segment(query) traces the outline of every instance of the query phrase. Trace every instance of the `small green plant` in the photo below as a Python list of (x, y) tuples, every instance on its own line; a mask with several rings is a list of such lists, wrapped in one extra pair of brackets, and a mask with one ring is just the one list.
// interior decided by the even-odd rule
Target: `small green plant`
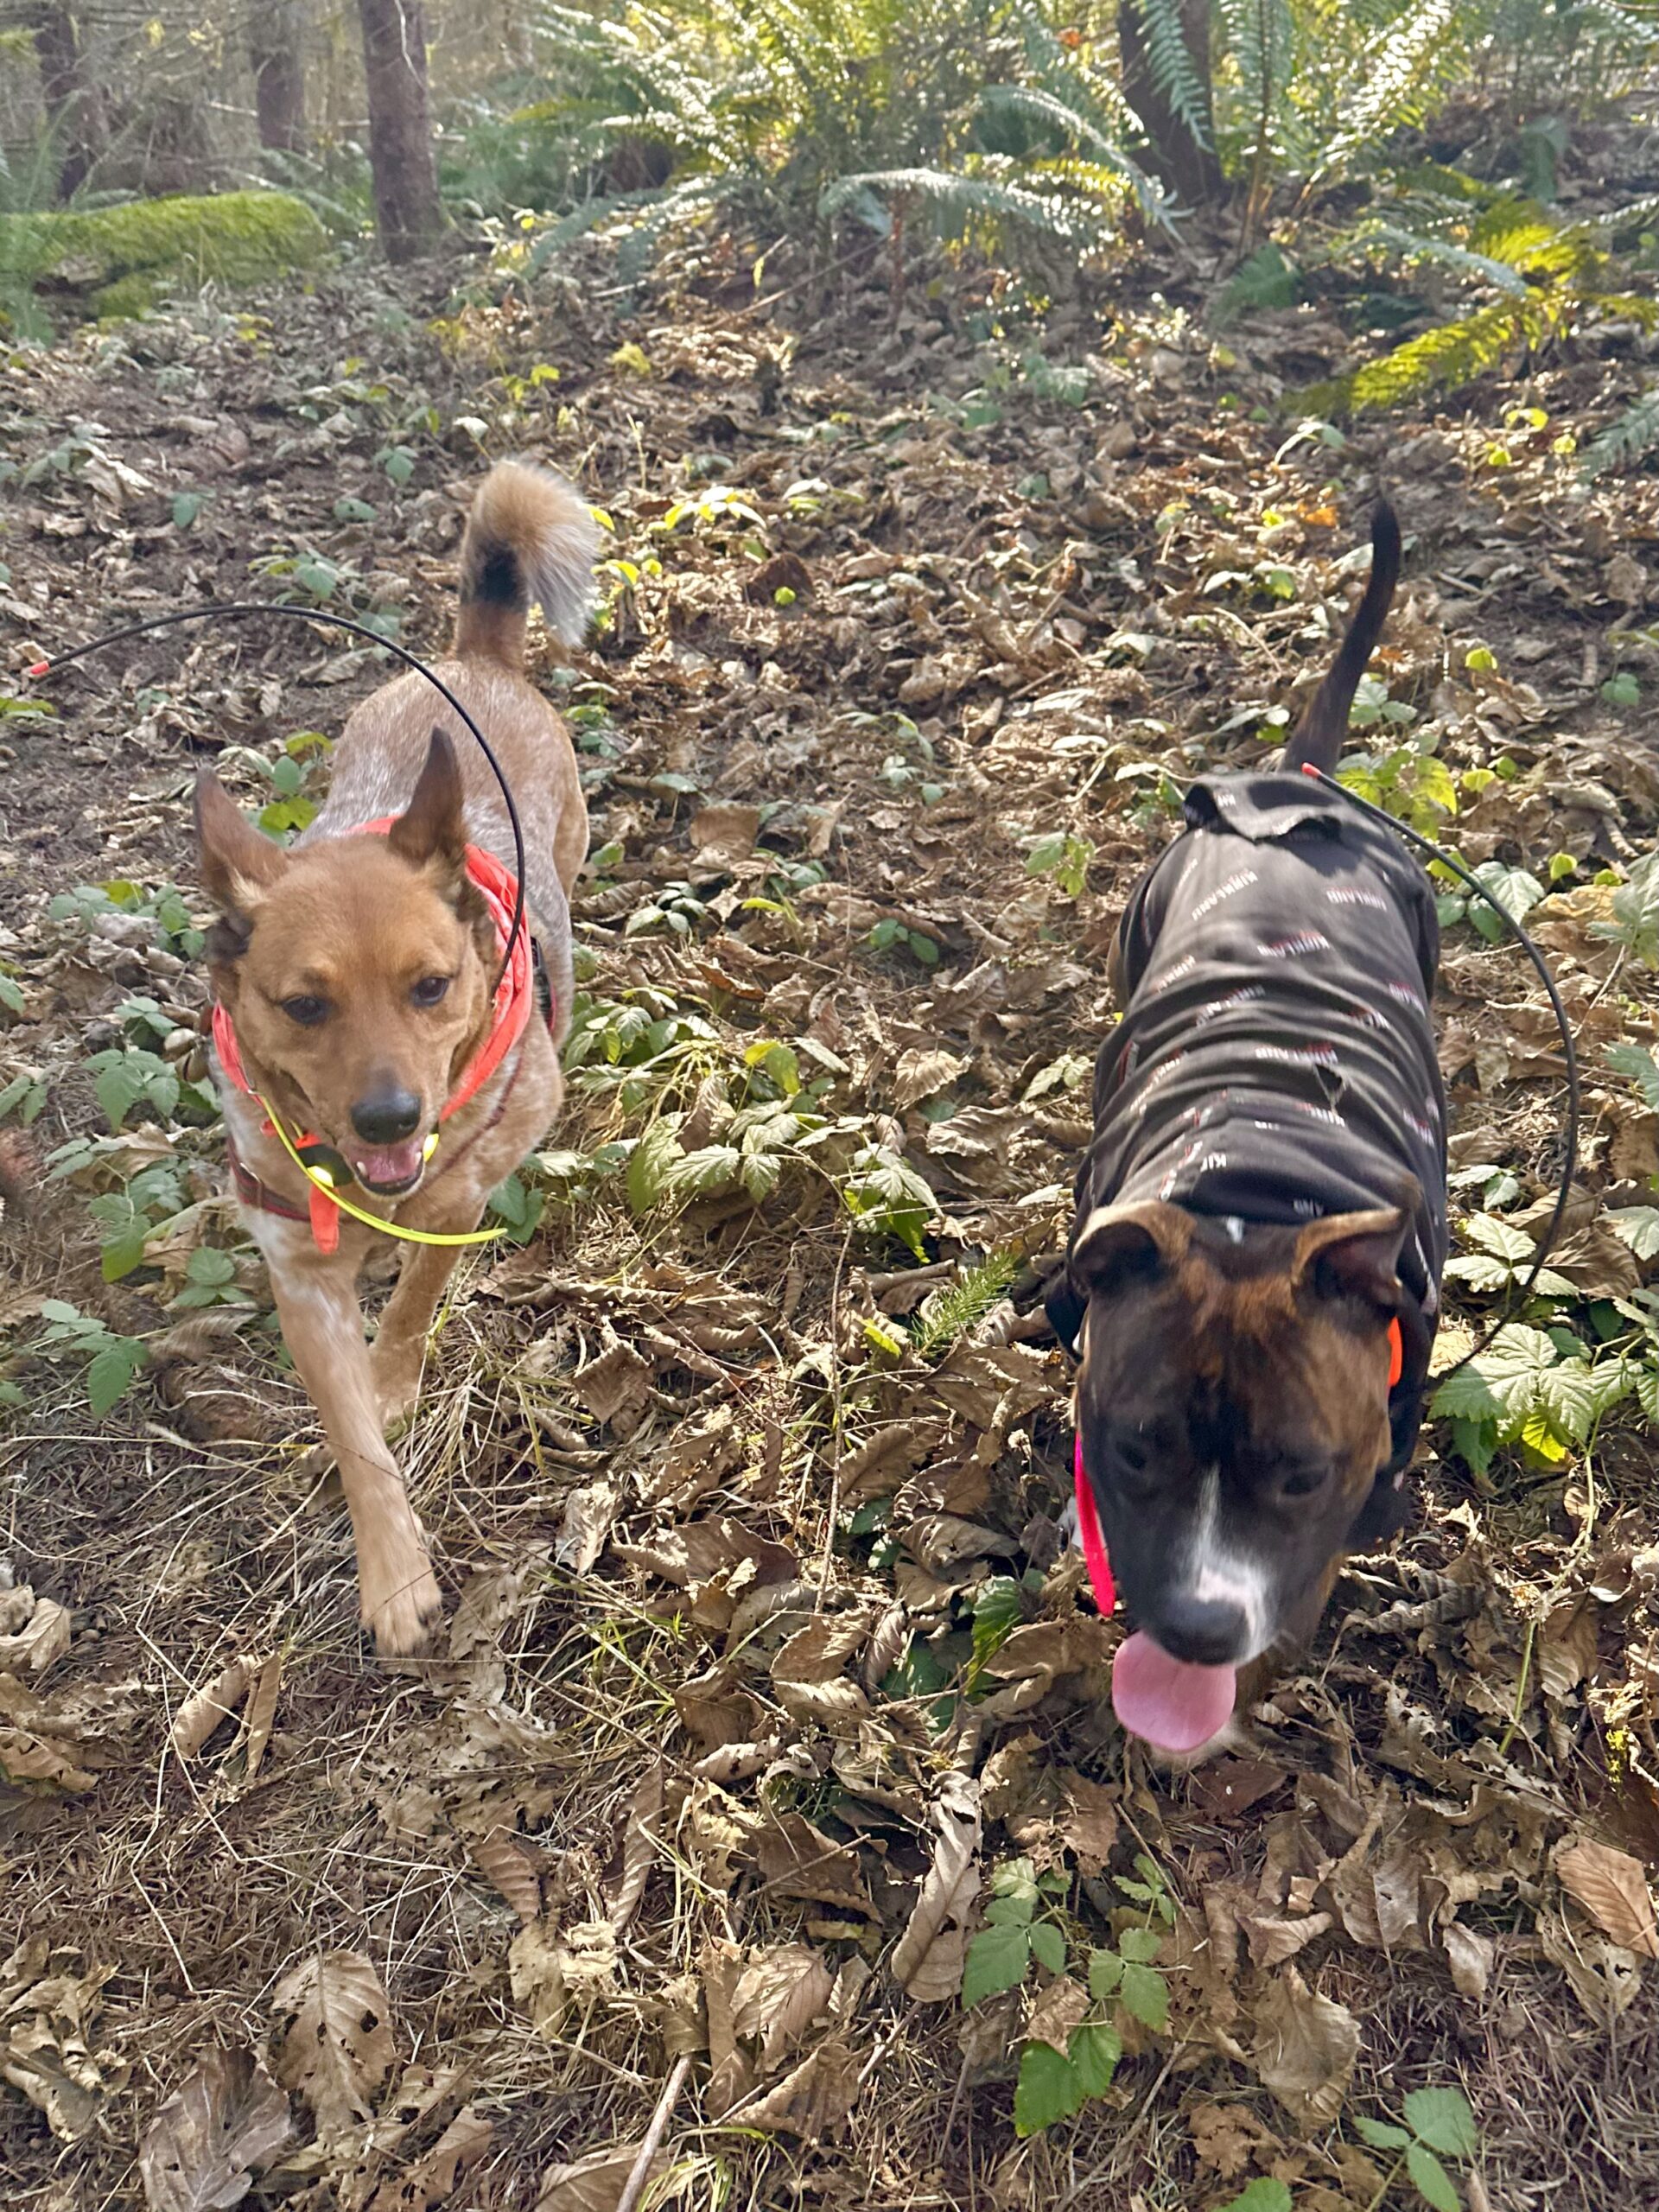
[(1483, 1473), (1500, 1447), (1519, 1444), (1548, 1465), (1557, 1465), (1588, 1441), (1605, 1412), (1634, 1392), (1653, 1420), (1659, 1381), (1649, 1361), (1658, 1345), (1650, 1335), (1645, 1350), (1637, 1339), (1654, 1322), (1636, 1301), (1611, 1301), (1617, 1312), (1637, 1325), (1635, 1333), (1591, 1350), (1572, 1331), (1560, 1325), (1543, 1329), (1520, 1323), (1506, 1324), (1470, 1363), (1448, 1376), (1435, 1393), (1430, 1412), (1450, 1423), (1455, 1448), (1471, 1467)]
[[(1114, 1878), (1124, 1897), (1145, 1910), (1142, 1923), (1123, 1928), (1114, 1948), (1090, 1946), (1085, 1964), (1089, 2009), (1067, 2031), (1064, 2050), (1039, 2036), (1027, 2037), (1021, 2047), (1014, 2107), (1016, 2133), (1027, 2137), (1071, 2115), (1109, 2087), (1122, 2047), (1111, 2016), (1118, 2005), (1154, 2032), (1164, 2032), (1168, 2021), (1168, 1985), (1156, 1961), (1163, 1940), (1160, 1927), (1173, 1924), (1174, 1905), (1154, 1864), (1143, 1853), (1135, 1861), (1140, 1878)], [(1054, 1870), (1038, 1875), (1028, 1859), (1017, 1859), (1000, 1865), (993, 1873), (986, 1925), (968, 1947), (961, 1998), (965, 2009), (1022, 1985), (1033, 1961), (1055, 1978), (1066, 1974), (1071, 1942), (1062, 1903), (1069, 1885), (1067, 1876)]]
[(1591, 934), (1622, 945), (1647, 968), (1659, 967), (1659, 849), (1645, 855), (1630, 867), (1626, 881), (1612, 893), (1611, 921), (1591, 923)]
[[(1535, 1252), (1535, 1242), (1522, 1230), (1495, 1215), (1484, 1212), (1469, 1217), (1459, 1224), (1464, 1239), (1479, 1249), (1447, 1262), (1445, 1273), (1479, 1292), (1503, 1292), (1528, 1273)], [(1538, 1297), (1572, 1298), (1576, 1288), (1567, 1279), (1546, 1268), (1540, 1272), (1533, 1289)]]
[(179, 1077), (165, 1060), (154, 1052), (142, 1048), (117, 1046), (93, 1054), (86, 1065), (94, 1078), (95, 1095), (112, 1131), (119, 1131), (135, 1106), (145, 1103), (163, 1122), (174, 1115), (180, 1103), (181, 1087)]
[(317, 801), (304, 790), (312, 768), (327, 758), (333, 743), (322, 732), (306, 729), (289, 737), (273, 760), (248, 749), (238, 749), (236, 756), (270, 786), (275, 795), (258, 814), (259, 826), (272, 836), (283, 837), (308, 828), (318, 811)]
[(674, 532), (683, 522), (690, 519), (697, 530), (719, 530), (743, 524), (763, 529), (763, 517), (731, 486), (715, 483), (705, 486), (687, 497), (672, 503), (655, 527), (664, 534)]
[(1436, 2212), (1459, 2212), (1464, 2200), (1444, 2160), (1449, 2158), (1466, 2162), (1478, 2156), (1480, 2134), (1466, 2096), (1458, 2088), (1425, 2088), (1408, 2093), (1403, 2101), (1402, 2124), (1357, 2116), (1354, 2125), (1364, 2141), (1375, 2148), (1400, 2153), (1379, 2196), (1385, 2195), (1402, 2170), (1422, 2200)]
[(192, 1251), (187, 1262), (185, 1284), (170, 1302), (172, 1308), (187, 1310), (219, 1306), (250, 1306), (253, 1301), (238, 1281), (234, 1255), (219, 1249), (202, 1245)]
[[(120, 1281), (143, 1264), (147, 1242), (182, 1211), (186, 1202), (181, 1173), (170, 1160), (152, 1163), (134, 1173), (121, 1190), (100, 1192), (88, 1200), (88, 1211), (104, 1231), (100, 1251), (101, 1269), (105, 1281)], [(97, 1160), (99, 1147), (72, 1144), (53, 1155), (49, 1172), (54, 1179)]]
[(90, 931), (101, 916), (118, 913), (150, 921), (154, 925), (153, 941), (159, 947), (189, 960), (200, 956), (204, 934), (194, 925), (189, 906), (179, 889), (165, 883), (149, 892), (135, 882), (118, 878), (95, 885), (86, 885), (53, 895), (47, 910), (53, 920), (75, 923)]
[(980, 1322), (999, 1302), (1020, 1272), (1021, 1263), (1017, 1253), (1007, 1249), (994, 1251), (979, 1262), (969, 1264), (955, 1281), (931, 1293), (918, 1309), (910, 1332), (911, 1344), (918, 1355), (926, 1359), (938, 1356)]
[(1338, 769), (1338, 779), (1357, 795), (1410, 824), (1421, 834), (1436, 836), (1446, 817), (1458, 811), (1458, 786), (1450, 769), (1430, 751), (1415, 743), (1399, 746), (1386, 753), (1350, 754)]
[(652, 902), (635, 909), (628, 917), (624, 931), (626, 937), (665, 932), (683, 938), (693, 936), (698, 925), (708, 918), (709, 910), (685, 881), (676, 881), (663, 885)]
[(924, 933), (912, 930), (898, 919), (889, 917), (876, 923), (868, 932), (866, 942), (871, 950), (880, 951), (898, 949), (907, 952), (921, 964), (928, 968), (937, 966), (941, 956), (939, 944)]
[(85, 1360), (85, 1386), (88, 1405), (94, 1416), (102, 1419), (125, 1394), (150, 1356), (142, 1339), (112, 1333), (102, 1321), (64, 1300), (48, 1300), (41, 1303), (41, 1316), (48, 1326), (34, 1348), (48, 1358)]
[(938, 1208), (933, 1192), (925, 1179), (893, 1151), (878, 1145), (865, 1145), (855, 1154), (842, 1192), (843, 1201), (861, 1228), (873, 1233), (894, 1236), (919, 1259), (926, 1259), (923, 1234)]
[(489, 1213), (506, 1228), (507, 1240), (516, 1245), (528, 1244), (539, 1226), (545, 1210), (546, 1193), (527, 1185), (521, 1173), (509, 1176), (490, 1193), (487, 1204)]
[(1067, 830), (1043, 834), (1028, 842), (1024, 868), (1027, 876), (1050, 876), (1065, 897), (1076, 899), (1083, 893), (1096, 850), (1093, 842)]

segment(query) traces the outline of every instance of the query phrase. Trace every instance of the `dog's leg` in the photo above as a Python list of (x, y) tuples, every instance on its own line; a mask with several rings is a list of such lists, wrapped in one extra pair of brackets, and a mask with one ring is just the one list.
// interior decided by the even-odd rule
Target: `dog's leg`
[(423, 1531), (409, 1500), (403, 1475), (385, 1443), (360, 1311), (351, 1273), (342, 1265), (308, 1259), (270, 1271), (284, 1341), (319, 1412), (338, 1466), (355, 1540), (362, 1618), (384, 1655), (407, 1655), (421, 1649), (442, 1611)]
[[(396, 1287), (382, 1317), (371, 1357), (371, 1366), (383, 1426), (390, 1429), (412, 1413), (419, 1386), (427, 1336), (458, 1255), (453, 1248), (417, 1245), (407, 1254)], [(469, 1222), (457, 1224), (457, 1233), (462, 1233), (474, 1224)]]

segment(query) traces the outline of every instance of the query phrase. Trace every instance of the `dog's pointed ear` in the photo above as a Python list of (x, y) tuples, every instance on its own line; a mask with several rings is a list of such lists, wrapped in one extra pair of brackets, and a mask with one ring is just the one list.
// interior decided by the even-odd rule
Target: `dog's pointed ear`
[(467, 844), (462, 783), (454, 748), (447, 734), (435, 726), (425, 761), (407, 810), (393, 822), (388, 836), (391, 849), (416, 867), (432, 868), (449, 883), (459, 884), (464, 875)]
[(259, 830), (243, 816), (211, 770), (200, 772), (194, 792), (194, 817), (203, 882), (218, 906), (226, 915), (249, 920), (289, 864), (284, 849)]
[(1411, 1214), (1406, 1206), (1331, 1215), (1309, 1223), (1298, 1235), (1291, 1270), (1292, 1287), (1319, 1296), (1356, 1299), (1389, 1316), (1397, 1313), (1402, 1293), (1397, 1272), (1399, 1255)]
[(1110, 1291), (1132, 1276), (1179, 1265), (1190, 1248), (1192, 1221), (1181, 1209), (1157, 1201), (1136, 1201), (1094, 1209), (1080, 1228), (1067, 1256), (1071, 1279), (1084, 1294)]

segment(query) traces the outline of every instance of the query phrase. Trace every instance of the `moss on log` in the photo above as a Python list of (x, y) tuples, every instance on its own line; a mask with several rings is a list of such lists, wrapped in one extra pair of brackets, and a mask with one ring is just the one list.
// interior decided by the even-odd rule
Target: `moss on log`
[(180, 196), (126, 202), (95, 210), (0, 216), (0, 311), (15, 308), (29, 296), (103, 321), (139, 315), (167, 291), (215, 281), (232, 285), (257, 282), (316, 264), (327, 245), (322, 225), (303, 201), (277, 191), (238, 191), (208, 196)]

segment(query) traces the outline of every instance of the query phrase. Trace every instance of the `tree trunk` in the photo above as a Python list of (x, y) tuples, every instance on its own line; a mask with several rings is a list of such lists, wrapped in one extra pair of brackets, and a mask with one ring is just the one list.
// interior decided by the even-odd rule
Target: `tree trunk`
[(1196, 136), (1185, 115), (1179, 114), (1153, 79), (1142, 10), (1144, 0), (1119, 0), (1117, 17), (1123, 96), (1145, 126), (1150, 144), (1150, 167), (1185, 205), (1195, 207), (1220, 200), (1224, 187), (1219, 160), (1215, 152), (1209, 32), (1209, 0), (1166, 0), (1166, 5), (1178, 9), (1184, 42), (1202, 96), (1199, 111), (1205, 128), (1204, 140)]
[(443, 226), (429, 114), (425, 32), (420, 0), (359, 0), (370, 121), (371, 159), (378, 226), (386, 257), (394, 263), (409, 261), (434, 243)]
[(254, 78), (258, 135), (262, 148), (290, 152), (303, 151), (306, 141), (304, 98), (303, 22), (301, 0), (262, 0), (249, 19), (247, 36), (249, 58)]
[(48, 2), (34, 9), (30, 27), (33, 30), (43, 99), (50, 126), (58, 137), (60, 162), (56, 193), (60, 202), (67, 202), (86, 181), (108, 142), (107, 119), (101, 94), (88, 79), (75, 23), (67, 6)]

